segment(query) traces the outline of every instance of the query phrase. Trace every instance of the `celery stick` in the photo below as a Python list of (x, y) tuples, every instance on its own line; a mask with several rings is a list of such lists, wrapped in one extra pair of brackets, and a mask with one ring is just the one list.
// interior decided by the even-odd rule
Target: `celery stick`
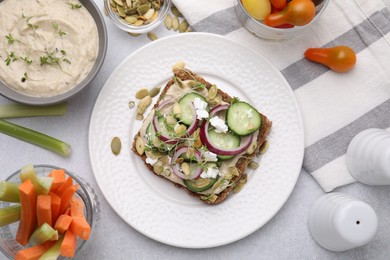
[(58, 238), (58, 231), (52, 228), (49, 224), (45, 223), (38, 228), (34, 231), (29, 240), (29, 244), (33, 246), (41, 244), (49, 240), (57, 240)]
[(58, 104), (46, 106), (33, 106), (18, 104), (10, 104), (0, 105), (0, 118), (8, 118), (23, 117), (40, 116), (44, 116), (63, 115), (66, 113), (67, 109), (67, 103), (60, 103), (62, 104)]
[(20, 217), (21, 206), (18, 203), (17, 205), (7, 206), (9, 207), (0, 208), (0, 226), (3, 226), (19, 221)]
[(55, 260), (60, 256), (61, 252), (61, 244), (63, 240), (63, 238), (62, 238), (59, 240), (43, 254), (39, 259), (40, 260)]
[(0, 119), (0, 132), (8, 135), (18, 139), (41, 147), (51, 151), (59, 154), (65, 157), (69, 156), (71, 152), (71, 146), (68, 144), (59, 140), (49, 136), (33, 130), (20, 126), (11, 123)]
[(18, 186), (19, 188), (19, 183), (15, 183), (6, 181), (0, 181), (0, 201), (11, 202), (20, 202), (20, 196)]
[(38, 195), (45, 195), (49, 193), (50, 189), (53, 179), (52, 177), (39, 177), (37, 176), (34, 168), (33, 165), (30, 164), (23, 167), (22, 168), (20, 172), (20, 176), (21, 182), (23, 182), (27, 179), (30, 179), (34, 187), (35, 191)]

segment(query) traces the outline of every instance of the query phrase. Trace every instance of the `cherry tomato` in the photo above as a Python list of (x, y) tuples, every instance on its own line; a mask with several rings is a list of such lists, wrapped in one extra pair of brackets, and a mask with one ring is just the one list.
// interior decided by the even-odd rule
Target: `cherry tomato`
[(282, 11), (277, 13), (271, 14), (266, 17), (264, 21), (265, 24), (272, 27), (276, 27), (283, 24), (290, 24), (294, 25), (301, 26), (305, 25), (312, 21), (315, 15), (316, 11), (314, 3), (310, 0), (292, 0)]
[(242, 3), (244, 7), (249, 14), (251, 16), (255, 19), (259, 20), (263, 20), (266, 16), (270, 14), (271, 10), (271, 5), (269, 0), (242, 0)]
[(338, 46), (330, 48), (310, 48), (306, 50), (304, 54), (307, 59), (314, 62), (322, 64), (328, 67), (332, 70), (336, 72), (340, 72), (341, 73), (346, 72), (352, 69), (356, 63), (356, 55), (353, 49), (347, 46)]
[(278, 9), (282, 9), (286, 7), (285, 6), (287, 5), (287, 0), (270, 0), (272, 6)]

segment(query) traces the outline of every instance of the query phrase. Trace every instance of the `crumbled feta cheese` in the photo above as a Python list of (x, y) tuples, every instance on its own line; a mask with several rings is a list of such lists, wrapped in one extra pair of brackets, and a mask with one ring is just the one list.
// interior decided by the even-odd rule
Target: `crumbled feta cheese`
[(249, 109), (247, 112), (247, 117), (249, 118), (253, 118), (253, 113), (252, 109)]
[(205, 159), (205, 161), (211, 162), (215, 162), (218, 161), (217, 154), (207, 151), (202, 151), (202, 154)]
[(195, 98), (193, 104), (194, 102), (194, 107), (196, 111), (197, 117), (197, 119), (201, 120), (201, 119), (210, 117), (209, 116), (209, 114), (207, 110), (206, 111), (207, 105), (208, 104), (199, 98)]
[(157, 163), (158, 159), (157, 158), (155, 159), (147, 157), (146, 159), (146, 163), (147, 163), (153, 166), (153, 165)]
[(218, 168), (208, 167), (206, 173), (204, 170), (202, 173), (200, 176), (200, 177), (205, 178), (216, 178), (219, 173), (219, 169)]
[(218, 133), (226, 133), (228, 131), (228, 127), (225, 123), (224, 120), (221, 119), (217, 116), (216, 116), (212, 118), (211, 117), (210, 122), (213, 127), (215, 127), (215, 132)]
[(194, 100), (194, 106), (196, 110), (205, 110), (207, 107), (207, 103), (200, 99), (201, 98), (196, 97)]

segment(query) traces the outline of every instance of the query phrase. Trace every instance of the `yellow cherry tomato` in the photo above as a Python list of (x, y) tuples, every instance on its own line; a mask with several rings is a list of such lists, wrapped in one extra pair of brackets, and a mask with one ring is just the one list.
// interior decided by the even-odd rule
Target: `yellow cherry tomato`
[(242, 0), (242, 3), (244, 7), (251, 17), (258, 20), (262, 20), (271, 13), (271, 4), (269, 0)]

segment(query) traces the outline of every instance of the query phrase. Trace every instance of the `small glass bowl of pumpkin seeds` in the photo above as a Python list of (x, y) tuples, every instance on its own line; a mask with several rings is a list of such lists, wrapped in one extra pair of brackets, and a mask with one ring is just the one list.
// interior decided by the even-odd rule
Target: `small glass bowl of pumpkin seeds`
[(118, 27), (123, 30), (130, 33), (139, 34), (146, 33), (154, 29), (161, 24), (161, 23), (165, 18), (169, 10), (170, 10), (171, 0), (104, 0), (105, 11), (114, 23)]

